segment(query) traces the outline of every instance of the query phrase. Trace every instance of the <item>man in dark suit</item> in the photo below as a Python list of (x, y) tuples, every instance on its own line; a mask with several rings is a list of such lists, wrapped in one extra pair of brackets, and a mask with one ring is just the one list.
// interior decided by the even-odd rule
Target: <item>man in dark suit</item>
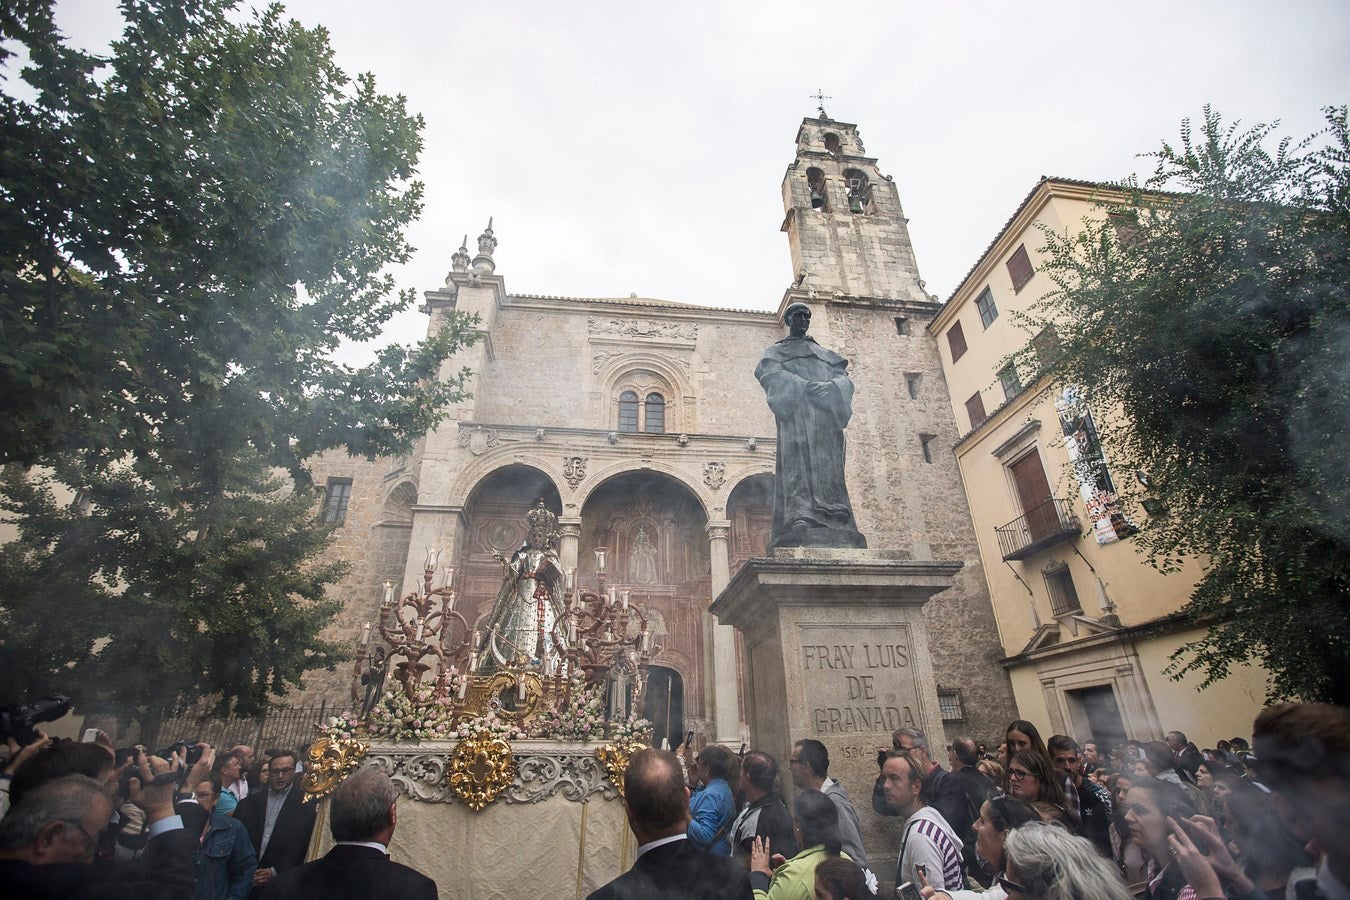
[(139, 779), (132, 779), (131, 800), (145, 812), (150, 837), (142, 860), (134, 862), (94, 863), (98, 834), (108, 823), (113, 809), (100, 783), (82, 774), (60, 776), (26, 792), (0, 824), (0, 895), (31, 900), (82, 898), (105, 900), (191, 900), (195, 879), (191, 837), (172, 808), (173, 783), (141, 785)]
[(753, 896), (748, 871), (729, 857), (716, 855), (693, 846), (686, 835), (689, 812), (689, 792), (677, 756), (667, 751), (647, 749), (632, 755), (624, 774), (624, 805), (628, 822), (638, 844), (637, 859), (632, 869), (590, 895), (587, 900), (679, 900), (750, 900)]
[(365, 766), (352, 774), (337, 787), (330, 802), (330, 829), (336, 845), (323, 857), (273, 877), (261, 894), (262, 900), (280, 900), (285, 897), (307, 900), (435, 900), (438, 891), (434, 881), (411, 868), (389, 861), (387, 847), (395, 830), (397, 790), (388, 776), (376, 766)]
[(254, 876), (254, 890), (250, 897), (256, 897), (260, 889), (277, 875), (303, 864), (315, 822), (315, 802), (302, 803), (303, 789), (296, 781), (296, 753), (286, 750), (277, 753), (271, 758), (267, 790), (252, 793), (237, 805), (234, 817), (245, 826), (258, 856), (258, 867)]

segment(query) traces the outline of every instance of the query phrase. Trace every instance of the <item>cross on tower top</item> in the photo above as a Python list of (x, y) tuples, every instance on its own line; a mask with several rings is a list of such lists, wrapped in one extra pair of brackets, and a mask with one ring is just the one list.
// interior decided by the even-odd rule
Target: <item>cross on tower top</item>
[(817, 93), (809, 96), (813, 99), (817, 100), (818, 108), (821, 118), (828, 118), (828, 114), (827, 114), (823, 104), (825, 100), (832, 99), (831, 96), (823, 94), (823, 89), (818, 89)]

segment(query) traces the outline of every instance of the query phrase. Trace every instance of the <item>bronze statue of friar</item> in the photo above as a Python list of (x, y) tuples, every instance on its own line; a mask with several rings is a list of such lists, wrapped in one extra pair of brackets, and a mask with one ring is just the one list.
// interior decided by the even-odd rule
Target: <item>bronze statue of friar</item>
[(790, 334), (765, 350), (755, 372), (777, 421), (777, 449), (772, 538), (769, 549), (795, 547), (866, 548), (866, 538), (858, 532), (845, 481), (845, 428), (851, 418), (854, 387), (847, 373), (848, 361), (807, 336), (812, 314), (806, 303), (794, 302), (783, 313)]

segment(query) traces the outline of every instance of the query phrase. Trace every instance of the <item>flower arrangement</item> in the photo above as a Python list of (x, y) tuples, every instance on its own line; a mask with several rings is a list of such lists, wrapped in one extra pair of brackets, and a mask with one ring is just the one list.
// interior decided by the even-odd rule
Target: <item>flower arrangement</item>
[(331, 717), (325, 722), (318, 724), (319, 737), (331, 740), (350, 740), (356, 736), (358, 730), (363, 724), (359, 718), (351, 711), (347, 711), (337, 716)]
[(650, 744), (653, 733), (653, 726), (650, 721), (634, 713), (624, 720), (611, 722), (610, 729), (610, 738), (616, 742)]
[(451, 737), (459, 739), (464, 739), (482, 731), (486, 731), (495, 737), (504, 739), (508, 741), (525, 739), (530, 736), (512, 719), (499, 717), (495, 711), (491, 711), (480, 717), (463, 719), (455, 729)]
[(579, 673), (572, 679), (570, 701), (562, 706), (552, 702), (541, 712), (534, 724), (534, 732), (540, 737), (552, 739), (587, 741), (604, 739), (606, 726), (602, 685), (587, 685), (584, 675)]
[(370, 736), (397, 740), (425, 740), (448, 739), (454, 737), (453, 706), (449, 697), (437, 698), (435, 687), (427, 686), (418, 689), (411, 700), (402, 689), (391, 690), (384, 695), (371, 711), (367, 723)]

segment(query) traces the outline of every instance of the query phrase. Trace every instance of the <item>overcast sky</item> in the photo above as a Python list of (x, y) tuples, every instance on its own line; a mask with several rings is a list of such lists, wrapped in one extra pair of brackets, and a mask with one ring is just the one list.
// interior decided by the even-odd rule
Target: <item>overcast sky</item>
[[(397, 273), (401, 286), (425, 290), (442, 285), (453, 251), (467, 232), (471, 247), (491, 215), (499, 242), (495, 257), (509, 292), (581, 296), (639, 296), (694, 304), (773, 310), (792, 277), (779, 188), (801, 117), (817, 114), (810, 95), (823, 88), (830, 117), (857, 124), (868, 151), (897, 183), (927, 290), (945, 299), (1041, 174), (1109, 181), (1150, 166), (1136, 156), (1177, 135), (1182, 117), (1200, 118), (1204, 104), (1247, 122), (1283, 120), (1286, 133), (1302, 136), (1321, 126), (1320, 106), (1350, 101), (1350, 4), (1342, 0), (1267, 2), (911, 2), (634, 2), (294, 0), (286, 9), (303, 23), (328, 27), (339, 65), (349, 72), (372, 71), (382, 91), (403, 94), (427, 122), (420, 175), (426, 185), (426, 210), (410, 234), (417, 255)], [(112, 0), (62, 0), (58, 21), (76, 43), (97, 51), (121, 28)], [(384, 339), (410, 342), (425, 333), (425, 318), (411, 311), (392, 322)]]

